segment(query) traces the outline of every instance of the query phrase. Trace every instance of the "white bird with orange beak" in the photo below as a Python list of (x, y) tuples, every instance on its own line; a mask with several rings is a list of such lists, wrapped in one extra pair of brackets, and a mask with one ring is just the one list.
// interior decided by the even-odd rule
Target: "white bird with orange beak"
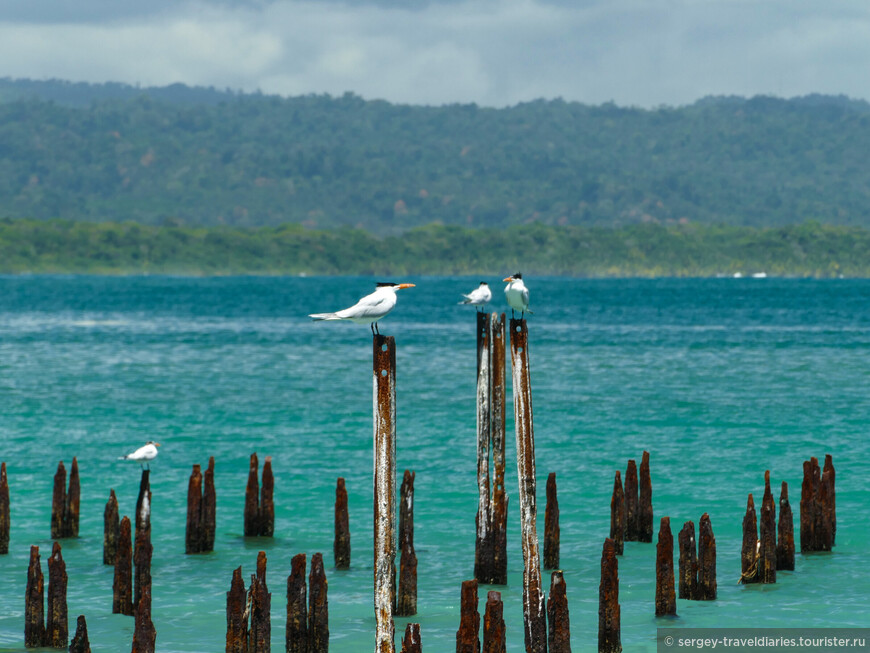
[(354, 306), (332, 313), (309, 314), (309, 317), (316, 321), (348, 320), (358, 324), (371, 324), (372, 334), (379, 334), (378, 321), (390, 313), (395, 306), (397, 301), (396, 291), (400, 290), (415, 287), (415, 284), (407, 283), (386, 283), (378, 282), (376, 291), (359, 300)]
[(529, 292), (522, 280), (522, 273), (517, 273), (502, 280), (508, 283), (504, 290), (507, 302), (512, 310), (512, 318), (514, 311), (521, 311), (521, 319), (525, 312), (533, 313), (529, 308)]
[(121, 457), (119, 459), (124, 460), (137, 461), (141, 463), (148, 463), (156, 458), (158, 454), (158, 448), (160, 444), (149, 440), (145, 445), (131, 453)]

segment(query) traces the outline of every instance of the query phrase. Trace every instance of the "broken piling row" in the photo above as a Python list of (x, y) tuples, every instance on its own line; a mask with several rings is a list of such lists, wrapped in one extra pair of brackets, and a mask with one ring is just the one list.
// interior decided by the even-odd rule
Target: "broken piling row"
[(71, 466), (68, 490), (66, 483), (66, 470), (62, 460), (60, 461), (54, 479), (53, 495), (51, 517), (51, 539), (58, 539), (78, 536), (79, 526), (80, 486), (79, 472), (76, 458), (74, 456)]
[(25, 621), (24, 644), (27, 648), (49, 647), (56, 648), (67, 648), (69, 642), (67, 600), (67, 577), (65, 564), (62, 557), (60, 543), (54, 542), (51, 556), (48, 561), (49, 584), (47, 594), (47, 611), (44, 602), (44, 577), (41, 569), (38, 546), (31, 546), (30, 557), (25, 595)]
[(694, 521), (686, 521), (678, 536), (679, 557), (678, 570), (678, 598), (690, 600), (715, 600), (717, 595), (716, 566), (716, 546), (709, 515), (704, 512), (699, 523), (699, 535), (696, 541)]
[(287, 653), (327, 653), (329, 638), (328, 617), (327, 581), (323, 565), (322, 554), (316, 553), (312, 558), (307, 590), (305, 581), (306, 554), (298, 554), (291, 560), (291, 572), (287, 580), (287, 594), (286, 649)]
[(263, 468), (261, 489), (258, 479), (258, 461), (257, 454), (253, 453), (250, 458), (249, 473), (246, 489), (244, 513), (244, 536), (261, 536), (272, 537), (274, 533), (274, 505), (273, 501), (274, 485), (274, 479), (271, 462), (271, 456), (266, 457)]
[(800, 503), (800, 552), (831, 551), (835, 543), (836, 523), (835, 494), (835, 473), (831, 455), (826, 455), (824, 469), (820, 469), (818, 460), (815, 456), (803, 463), (803, 479)]
[(216, 495), (214, 481), (214, 457), (210, 457), (207, 469), (204, 476), (200, 473), (200, 465), (194, 463), (189, 482), (187, 504), (187, 516), (185, 538), (185, 554), (192, 554), (213, 551), (214, 546), (216, 523)]

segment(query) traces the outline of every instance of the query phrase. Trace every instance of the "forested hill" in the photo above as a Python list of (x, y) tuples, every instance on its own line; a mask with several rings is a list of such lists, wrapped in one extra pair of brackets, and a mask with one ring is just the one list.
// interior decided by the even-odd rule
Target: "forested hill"
[(384, 235), (431, 223), (493, 228), (536, 221), (553, 225), (617, 226), (646, 221), (681, 221), (768, 226), (814, 221), (870, 228), (870, 104), (839, 97), (812, 96), (789, 100), (769, 98), (709, 98), (685, 107), (646, 110), (541, 100), (499, 110), (466, 105), (419, 107), (364, 100), (354, 95), (283, 98), (178, 87), (163, 91), (122, 88), (109, 99), (95, 87), (68, 85), (79, 100), (66, 102), (62, 93), (47, 101), (49, 82), (23, 91), (22, 82), (0, 81), (0, 217), (209, 225), (259, 226), (293, 222), (318, 229), (348, 225)]

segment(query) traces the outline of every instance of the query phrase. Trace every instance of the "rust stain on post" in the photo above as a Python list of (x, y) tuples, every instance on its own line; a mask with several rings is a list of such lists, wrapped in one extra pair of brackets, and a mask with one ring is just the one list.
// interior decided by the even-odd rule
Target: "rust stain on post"
[(652, 491), (650, 471), (650, 455), (648, 451), (643, 451), (641, 464), (639, 471), (639, 494), (638, 517), (638, 541), (643, 542), (651, 543), (653, 536), (653, 518)]
[(795, 566), (795, 551), (793, 515), (788, 498), (788, 488), (787, 483), (783, 481), (781, 487), (781, 493), (779, 501), (779, 519), (777, 529), (778, 538), (776, 551), (777, 565), (777, 570), (794, 570)]
[(315, 553), (312, 558), (309, 579), (308, 642), (308, 653), (328, 653), (329, 643), (328, 610), (327, 590), (328, 586), (321, 553)]
[(480, 653), (479, 629), (480, 625), (480, 617), (478, 609), (478, 580), (467, 580), (462, 582), (461, 591), (460, 616), (460, 625), (456, 635), (456, 653)]
[(625, 516), (625, 497), (622, 484), (620, 471), (618, 469), (615, 474), (614, 486), (611, 501), (611, 514), (610, 537), (614, 542), (616, 555), (622, 555), (624, 550)]
[[(247, 620), (248, 616), (246, 611), (247, 601), (247, 595), (242, 577), (242, 566), (234, 570), (230, 589), (227, 593), (227, 605), (226, 612), (227, 618), (226, 653), (247, 653), (247, 643), (248, 633)], [(303, 562), (303, 575), (304, 573), (304, 560)]]
[(104, 542), (103, 563), (106, 565), (114, 565), (117, 555), (119, 536), (120, 538), (120, 523), (119, 510), (117, 498), (112, 488), (104, 512)]
[(490, 533), (492, 545), (492, 572), (487, 581), (492, 584), (507, 585), (507, 523), (508, 499), (505, 489), (505, 434), (506, 430), (505, 411), (506, 393), (505, 314), (492, 313), (490, 317), (491, 335), (491, 377), (492, 381), (491, 394), (491, 447), (493, 454), (493, 477)]
[(547, 639), (546, 617), (542, 587), (536, 523), (536, 477), (532, 401), (529, 364), (528, 333), (526, 320), (510, 319), (511, 353), (517, 449), (517, 460), (523, 557), (524, 561), (523, 588), (523, 603), (525, 646), (527, 653), (546, 653)]
[(765, 473), (765, 485), (760, 516), (759, 531), (760, 548), (759, 553), (759, 568), (760, 582), (767, 584), (776, 582), (776, 512), (770, 484), (770, 473), (768, 469)]
[(67, 648), (69, 643), (67, 597), (67, 587), (68, 579), (65, 564), (62, 557), (60, 543), (54, 542), (51, 556), (48, 560), (48, 567), (49, 583), (47, 597), (46, 632), (45, 645), (54, 648)]
[(759, 582), (758, 564), (759, 560), (759, 542), (757, 536), (757, 520), (753, 497), (750, 492), (747, 502), (747, 507), (743, 522), (743, 536), (741, 552), (741, 582), (745, 584)]
[(132, 616), (133, 612), (132, 597), (132, 548), (131, 523), (128, 517), (124, 516), (120, 523), (118, 547), (115, 565), (113, 587), (113, 603), (112, 612)]
[(622, 652), (621, 639), (619, 592), (618, 561), (615, 544), (612, 539), (608, 538), (604, 542), (601, 561), (601, 573), (599, 589), (599, 610), (598, 649), (599, 653), (618, 653)]
[(483, 640), (482, 653), (506, 653), (505, 623), (503, 617), (503, 604), (500, 593), (496, 591), (489, 591), (487, 597), (483, 627)]
[(373, 335), (373, 393), (374, 459), (374, 604), (376, 623), (375, 653), (395, 653), (393, 613), (393, 591), (395, 580), (396, 516), (395, 496), (396, 458), (396, 371), (395, 364), (396, 358), (395, 339), (390, 336)]
[(286, 653), (308, 653), (308, 620), (307, 593), (305, 576), (306, 564), (306, 556), (303, 552), (293, 557), (291, 561), (291, 572), (287, 580), (287, 611), (285, 641)]
[(483, 582), (491, 575), (492, 559), (491, 508), (489, 460), (492, 435), (492, 354), (491, 350), (492, 328), (488, 313), (476, 312), (477, 371), (476, 398), (478, 508), (476, 518), (475, 565), (474, 577)]
[(249, 475), (246, 488), (244, 512), (244, 536), (256, 536), (260, 534), (259, 515), (259, 491), (258, 470), (259, 466), (258, 461), (257, 454), (253, 453), (250, 458), (249, 467)]
[(9, 489), (6, 468), (6, 462), (0, 463), (0, 554), (7, 554), (10, 535), (10, 512)]
[(31, 546), (25, 597), (25, 620), (24, 643), (25, 647), (30, 648), (40, 647), (44, 645), (46, 637), (44, 606), (44, 580), (39, 557), (39, 546)]
[(562, 571), (554, 571), (551, 576), (551, 585), (547, 604), (548, 632), (548, 653), (571, 653), (570, 638), (570, 628), (569, 613), (566, 586)]
[(557, 494), (556, 473), (552, 472), (548, 476), (546, 487), (546, 497), (543, 565), (544, 569), (553, 570), (559, 568), (560, 545), (559, 508)]
[(422, 653), (422, 649), (420, 633), (420, 624), (416, 623), (408, 623), (402, 641), (402, 646), (401, 653)]
[(678, 598), (682, 599), (693, 600), (698, 598), (698, 558), (696, 552), (696, 544), (694, 522), (686, 521), (678, 536), (679, 558), (678, 568), (679, 572), (678, 591)]
[(639, 493), (637, 467), (634, 459), (628, 460), (624, 486), (626, 528), (624, 538), (625, 541), (638, 541), (639, 535)]
[(717, 596), (716, 563), (716, 544), (709, 515), (704, 512), (699, 521), (698, 554), (698, 600), (715, 600)]
[(334, 529), (334, 560), (336, 569), (346, 569), (350, 568), (351, 553), (348, 508), (348, 497), (344, 478), (337, 478), (335, 506)]
[(668, 516), (661, 518), (657, 547), (656, 570), (656, 587), (655, 610), (656, 616), (671, 615), (676, 615), (675, 580), (673, 558), (673, 539)]
[(84, 615), (79, 615), (77, 619), (76, 631), (70, 644), (69, 653), (91, 653), (89, 642), (85, 617)]
[(413, 511), (414, 507), (414, 485), (415, 473), (405, 469), (400, 492), (399, 525), (399, 544), (401, 551), (398, 588), (396, 608), (396, 616), (411, 616), (417, 614), (417, 559), (414, 547)]

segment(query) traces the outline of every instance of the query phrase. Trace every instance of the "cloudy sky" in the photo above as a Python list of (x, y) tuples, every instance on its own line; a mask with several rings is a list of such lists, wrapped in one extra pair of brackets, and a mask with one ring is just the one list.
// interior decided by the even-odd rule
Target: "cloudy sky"
[(870, 2), (863, 0), (141, 0), (0, 0), (0, 77), (56, 78), (92, 82), (119, 81), (146, 86), (182, 83), (288, 95), (353, 92), (366, 98), (413, 104), (476, 103), (489, 106), (504, 106), (539, 98), (561, 98), (595, 104), (608, 101), (634, 106), (681, 105), (712, 94), (797, 96), (815, 92), (870, 99)]

